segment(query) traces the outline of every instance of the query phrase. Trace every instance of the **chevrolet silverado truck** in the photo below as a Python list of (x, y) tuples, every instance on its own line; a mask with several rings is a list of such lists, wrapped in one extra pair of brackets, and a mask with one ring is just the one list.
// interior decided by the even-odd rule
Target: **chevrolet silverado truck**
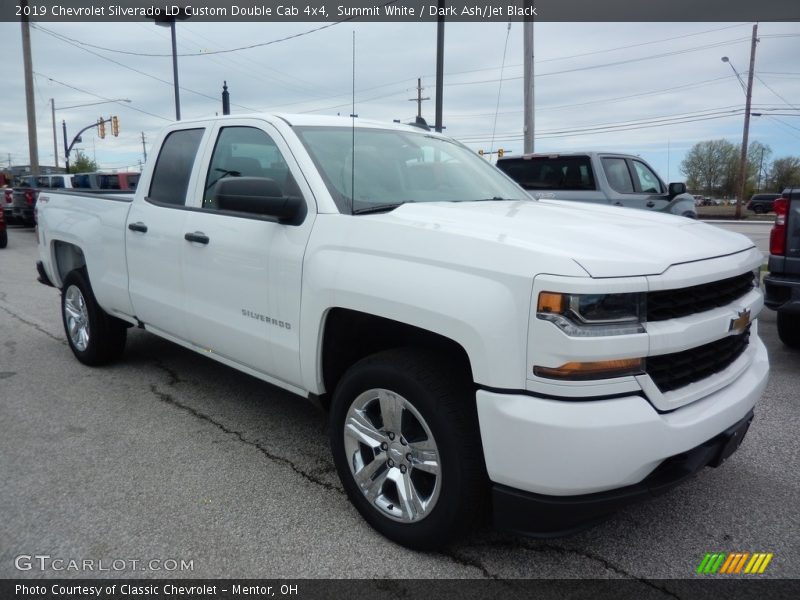
[(663, 492), (707, 466), (717, 467), (740, 446), (767, 380), (769, 359), (756, 331), (763, 300), (755, 275), (762, 254), (743, 236), (681, 217), (598, 205), (534, 200), (508, 177), (457, 141), (412, 127), (307, 115), (256, 115), (181, 121), (162, 132), (133, 197), (43, 191), (38, 206), (39, 279), (61, 289), (61, 310), (68, 344), (79, 362), (97, 366), (122, 357), (128, 327), (138, 327), (319, 404), (329, 411), (331, 453), (345, 492), (366, 521), (390, 539), (413, 548), (434, 548), (465, 532), (491, 510), (497, 526), (529, 534), (552, 535), (587, 526), (628, 503)]
[(772, 203), (776, 218), (770, 234), (770, 255), (768, 261), (769, 273), (764, 277), (765, 303), (768, 307), (777, 311), (777, 325), (779, 337), (784, 344), (792, 348), (800, 348), (800, 188), (788, 188)]
[(641, 157), (613, 153), (591, 152), (576, 152), (555, 154), (532, 154), (505, 157), (497, 159), (497, 166), (536, 198), (547, 198), (604, 204), (664, 212), (697, 219), (694, 197), (686, 192), (685, 183), (672, 183), (665, 185), (655, 171)]

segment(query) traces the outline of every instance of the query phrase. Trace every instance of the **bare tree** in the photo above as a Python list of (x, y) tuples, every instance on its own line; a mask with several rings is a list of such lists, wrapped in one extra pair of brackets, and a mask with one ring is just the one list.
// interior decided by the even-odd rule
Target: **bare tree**
[(777, 159), (773, 162), (767, 179), (770, 191), (781, 192), (787, 187), (794, 185), (800, 185), (800, 157), (792, 156)]

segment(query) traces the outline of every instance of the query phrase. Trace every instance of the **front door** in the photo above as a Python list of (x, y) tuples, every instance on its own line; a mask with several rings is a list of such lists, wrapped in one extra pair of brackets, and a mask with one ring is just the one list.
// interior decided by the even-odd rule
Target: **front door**
[[(202, 348), (280, 381), (297, 385), (301, 383), (299, 349), (301, 280), (303, 257), (316, 212), (310, 192), (281, 135), (266, 122), (244, 119), (226, 121), (213, 132), (216, 140), (212, 154), (204, 162), (204, 184), (196, 190), (195, 209), (189, 213), (185, 228), (183, 281), (185, 290), (187, 339)], [(259, 214), (228, 210), (216, 195), (216, 182), (229, 177), (257, 177), (269, 180), (276, 196), (301, 195), (307, 203), (306, 216), (301, 224), (283, 224)]]

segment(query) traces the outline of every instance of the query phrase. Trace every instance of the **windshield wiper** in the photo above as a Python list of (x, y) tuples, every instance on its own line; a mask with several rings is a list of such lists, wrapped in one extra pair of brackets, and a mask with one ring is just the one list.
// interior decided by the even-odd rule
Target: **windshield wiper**
[(486, 201), (516, 201), (516, 199), (504, 198), (505, 197), (495, 196), (494, 197), (488, 198), (484, 198), (473, 200), (477, 202)]
[(400, 206), (406, 202), (399, 202), (397, 203), (392, 203), (380, 204), (353, 209), (352, 215), (367, 214), (382, 212), (387, 212), (392, 210)]

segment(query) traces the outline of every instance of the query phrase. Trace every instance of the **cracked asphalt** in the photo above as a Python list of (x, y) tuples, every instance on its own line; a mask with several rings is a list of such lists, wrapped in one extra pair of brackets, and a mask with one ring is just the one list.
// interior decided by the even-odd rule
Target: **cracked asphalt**
[[(35, 282), (36, 247), (32, 230), (12, 227), (8, 246), (0, 255), (0, 578), (72, 576), (299, 578), (623, 578), (635, 580), (656, 597), (680, 597), (667, 583), (644, 580), (690, 578), (705, 553), (711, 551), (774, 552), (767, 576), (800, 579), (800, 393), (800, 353), (787, 350), (777, 339), (774, 313), (764, 311), (760, 327), (773, 364), (771, 380), (743, 447), (719, 469), (707, 469), (690, 482), (655, 500), (626, 509), (600, 525), (571, 537), (543, 540), (523, 538), (484, 528), (439, 553), (418, 553), (394, 545), (371, 530), (347, 501), (330, 459), (325, 415), (300, 398), (139, 330), (131, 330), (121, 362), (95, 370), (77, 363), (66, 344), (59, 312), (59, 292)], [(56, 559), (193, 560), (193, 570), (181, 572), (123, 570), (109, 573), (17, 571), (13, 560), (20, 554), (48, 554)]]

